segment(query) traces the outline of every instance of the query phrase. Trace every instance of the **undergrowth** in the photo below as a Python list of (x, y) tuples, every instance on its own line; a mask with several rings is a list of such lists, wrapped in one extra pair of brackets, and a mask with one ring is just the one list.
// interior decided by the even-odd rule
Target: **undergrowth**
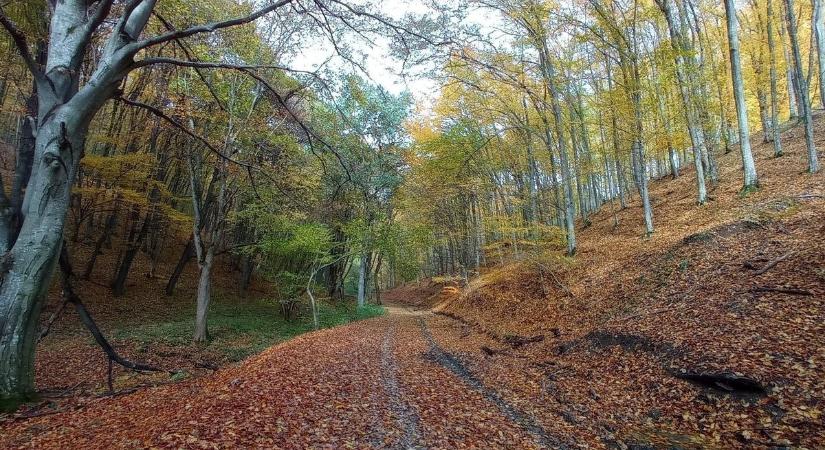
[[(262, 351), (272, 345), (313, 330), (311, 314), (307, 308), (303, 308), (297, 318), (290, 321), (284, 320), (278, 301), (265, 299), (247, 300), (229, 299), (223, 296), (216, 296), (210, 305), (209, 320), (210, 341), (207, 348), (220, 354), (230, 361), (239, 361)], [(191, 344), (194, 328), (194, 305), (188, 308), (181, 308), (165, 321), (138, 325), (122, 323), (116, 326), (113, 336), (117, 341), (130, 341), (137, 345), (138, 351), (146, 351), (150, 345), (186, 346)], [(384, 307), (377, 305), (369, 305), (359, 308), (349, 302), (331, 303), (319, 302), (319, 323), (321, 328), (328, 328), (384, 314)]]

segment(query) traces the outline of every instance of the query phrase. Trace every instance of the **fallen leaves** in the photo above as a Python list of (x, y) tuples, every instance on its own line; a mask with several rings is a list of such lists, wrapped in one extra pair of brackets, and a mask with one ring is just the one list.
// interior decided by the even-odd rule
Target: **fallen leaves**
[[(547, 282), (527, 262), (490, 269), (459, 294), (454, 286), (427, 284), (389, 292), (387, 298), (419, 305), (440, 301), (439, 315), (404, 313), (400, 307), (390, 316), (301, 336), (213, 374), (117, 397), (76, 399), (56, 409), (47, 403), (40, 408), (49, 415), (3, 424), (0, 446), (39, 448), (85, 447), (288, 448), (388, 448), (401, 446), (443, 448), (537, 448), (543, 444), (536, 435), (558, 436), (588, 448), (640, 446), (695, 448), (721, 448), (790, 446), (813, 448), (825, 446), (825, 430), (822, 426), (825, 397), (825, 266), (823, 175), (798, 175), (800, 146), (790, 141), (785, 149), (792, 157), (767, 160), (771, 148), (759, 145), (763, 189), (744, 198), (738, 196), (735, 155), (722, 156), (723, 180), (711, 204), (696, 208), (689, 193), (690, 175), (650, 185), (657, 202), (657, 232), (650, 240), (639, 240), (636, 205), (621, 213), (623, 226), (614, 231), (609, 211), (596, 214), (580, 236), (580, 255), (576, 263), (553, 269), (554, 282)], [(732, 373), (769, 387), (763, 396), (742, 396), (689, 383), (672, 375), (681, 368), (696, 374)], [(65, 366), (40, 375), (52, 386), (70, 387), (96, 356), (80, 350), (78, 342), (68, 340), (48, 350), (65, 354)], [(432, 356), (435, 347), (450, 358), (448, 365)], [(806, 199), (789, 211), (786, 197)], [(760, 286), (804, 290), (809, 296)], [(422, 333), (421, 320), (431, 334), (431, 341)]]

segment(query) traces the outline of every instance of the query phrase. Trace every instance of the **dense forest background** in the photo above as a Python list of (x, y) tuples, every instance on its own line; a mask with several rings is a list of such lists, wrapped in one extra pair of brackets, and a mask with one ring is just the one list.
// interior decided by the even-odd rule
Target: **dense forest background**
[[(399, 15), (370, 2), (316, 1), (251, 2), (8, 0), (0, 3), (0, 155), (3, 276), (0, 286), (0, 397), (16, 397), (33, 390), (37, 341), (72, 331), (76, 315), (104, 349), (109, 391), (113, 390), (112, 364), (153, 371), (158, 351), (207, 371), (219, 361), (238, 359), (296, 333), (378, 313), (384, 291), (425, 281), (461, 287), (504, 266), (544, 277), (569, 267), (599, 267), (592, 254), (580, 257), (579, 235), (593, 226), (623, 238), (607, 242), (618, 254), (676, 230), (672, 215), (660, 223), (659, 213), (688, 198), (684, 216), (701, 215), (734, 186), (736, 197), (782, 192), (784, 182), (821, 186), (817, 131), (825, 97), (825, 2), (790, 0), (709, 1), (703, 0), (492, 0), (405, 6)], [(376, 39), (386, 40), (393, 57), (403, 62), (404, 76), (432, 81), (435, 92), (399, 91), (372, 78), (364, 63)], [(293, 68), (303, 49), (321, 45), (334, 56), (311, 70)], [(64, 371), (38, 368), (40, 380), (54, 380)], [(653, 182), (672, 183), (665, 193), (651, 194)], [(247, 325), (252, 330), (243, 344), (234, 333)], [(263, 337), (276, 327), (284, 333)], [(81, 366), (87, 352), (75, 356)]]

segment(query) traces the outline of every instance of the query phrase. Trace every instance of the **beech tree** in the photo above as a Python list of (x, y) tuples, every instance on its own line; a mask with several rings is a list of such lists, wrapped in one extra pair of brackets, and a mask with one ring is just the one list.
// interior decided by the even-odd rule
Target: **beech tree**
[(674, 60), (680, 92), (688, 130), (692, 144), (694, 155), (694, 166), (696, 170), (697, 192), (697, 203), (702, 204), (707, 203), (707, 191), (704, 176), (704, 170), (701, 159), (703, 154), (706, 150), (704, 137), (700, 129), (699, 117), (694, 98), (694, 69), (691, 45), (684, 34), (679, 17), (675, 9), (674, 0), (656, 0), (667, 21), (674, 53)]
[(818, 172), (819, 166), (817, 151), (814, 140), (813, 131), (813, 122), (811, 108), (811, 103), (807, 80), (802, 71), (802, 61), (798, 35), (797, 23), (793, 0), (785, 0), (785, 21), (788, 32), (791, 48), (793, 61), (795, 69), (794, 75), (798, 85), (800, 94), (799, 103), (801, 107), (801, 119), (803, 123), (807, 152), (808, 172), (813, 173)]
[(783, 155), (780, 135), (779, 110), (778, 100), (776, 48), (773, 30), (774, 24), (774, 9), (772, 0), (767, 0), (766, 3), (766, 26), (767, 42), (769, 53), (769, 67), (771, 106), (771, 125), (772, 139), (774, 150), (774, 156), (778, 157)]
[(30, 179), (26, 187), (22, 210), (24, 218), (15, 240), (12, 225), (7, 219), (0, 222), (0, 245), (4, 250), (4, 267), (0, 295), (0, 394), (4, 398), (20, 397), (33, 391), (34, 349), (40, 307), (57, 261), (63, 237), (62, 231), (69, 206), (70, 194), (82, 155), (89, 123), (106, 100), (115, 96), (120, 83), (130, 70), (135, 55), (142, 49), (172, 39), (170, 35), (141, 41), (140, 36), (154, 6), (155, 1), (134, 1), (129, 3), (115, 25), (105, 45), (100, 61), (92, 71), (88, 80), (81, 85), (85, 56), (93, 37), (109, 14), (113, 2), (104, 0), (88, 4), (84, 1), (68, 1), (50, 2), (49, 47), (44, 65), (39, 64), (32, 55), (27, 37), (4, 13), (0, 13), (0, 22), (13, 39), (37, 86), (38, 112), (34, 128), (35, 146)]
[[(337, 0), (301, 4), (296, 0), (280, 0), (230, 19), (176, 29), (170, 26), (153, 36), (145, 32), (156, 7), (157, 0), (49, 0), (45, 14), (48, 20), (47, 39), (33, 41), (4, 10), (0, 10), (0, 23), (7, 33), (35, 84), (37, 109), (29, 122), (34, 138), (32, 159), (20, 154), (16, 161), (31, 164), (17, 173), (30, 172), (27, 182), (13, 185), (12, 197), (22, 198), (20, 220), (14, 219), (4, 195), (0, 226), (3, 268), (0, 278), (0, 399), (23, 398), (33, 391), (34, 352), (39, 313), (63, 244), (63, 232), (73, 189), (91, 121), (107, 101), (116, 99), (153, 112), (169, 124), (198, 140), (223, 164), (241, 165), (248, 171), (256, 169), (231, 157), (180, 122), (163, 114), (161, 110), (121, 97), (124, 82), (132, 71), (160, 64), (203, 69), (226, 69), (240, 72), (254, 79), (285, 106), (286, 99), (255, 70), (282, 70), (278, 65), (257, 66), (235, 59), (228, 62), (208, 62), (148, 56), (154, 49), (189, 38), (247, 24), (278, 10), (281, 20), (303, 16), (329, 40), (338, 36), (332, 27), (348, 30), (393, 30), (392, 35), (399, 36), (410, 31), (376, 14)], [(345, 48), (335, 46), (342, 56), (350, 60), (354, 58)], [(412, 43), (402, 38), (401, 51)], [(421, 31), (409, 34), (421, 38)], [(365, 27), (364, 21), (372, 22), (373, 26)]]
[(739, 135), (739, 143), (743, 164), (744, 184), (743, 189), (747, 190), (758, 186), (757, 174), (755, 164), (750, 145), (750, 134), (741, 65), (740, 58), (737, 15), (733, 0), (725, 0), (726, 20), (731, 66), (733, 88), (736, 106)]
[(814, 9), (812, 18), (813, 24), (813, 29), (816, 39), (816, 50), (818, 65), (818, 71), (819, 89), (821, 106), (825, 109), (825, 0), (813, 0), (813, 5)]

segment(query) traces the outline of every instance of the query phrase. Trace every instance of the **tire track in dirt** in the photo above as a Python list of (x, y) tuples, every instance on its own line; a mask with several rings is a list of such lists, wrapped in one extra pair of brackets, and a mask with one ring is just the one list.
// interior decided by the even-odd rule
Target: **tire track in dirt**
[(390, 412), (395, 418), (403, 433), (400, 440), (393, 448), (408, 450), (424, 448), (419, 442), (419, 435), (418, 426), (420, 419), (416, 411), (404, 400), (398, 378), (398, 370), (393, 350), (393, 346), (395, 338), (395, 327), (393, 323), (388, 327), (383, 339), (381, 353), (381, 377), (383, 386), (389, 399)]
[(530, 434), (542, 448), (566, 449), (572, 445), (550, 434), (529, 415), (509, 403), (497, 392), (484, 385), (482, 381), (473, 375), (469, 369), (455, 356), (438, 345), (423, 318), (418, 318), (423, 336), (429, 347), (426, 357), (454, 374), (470, 388), (483, 396), (486, 400), (495, 405), (504, 416)]

